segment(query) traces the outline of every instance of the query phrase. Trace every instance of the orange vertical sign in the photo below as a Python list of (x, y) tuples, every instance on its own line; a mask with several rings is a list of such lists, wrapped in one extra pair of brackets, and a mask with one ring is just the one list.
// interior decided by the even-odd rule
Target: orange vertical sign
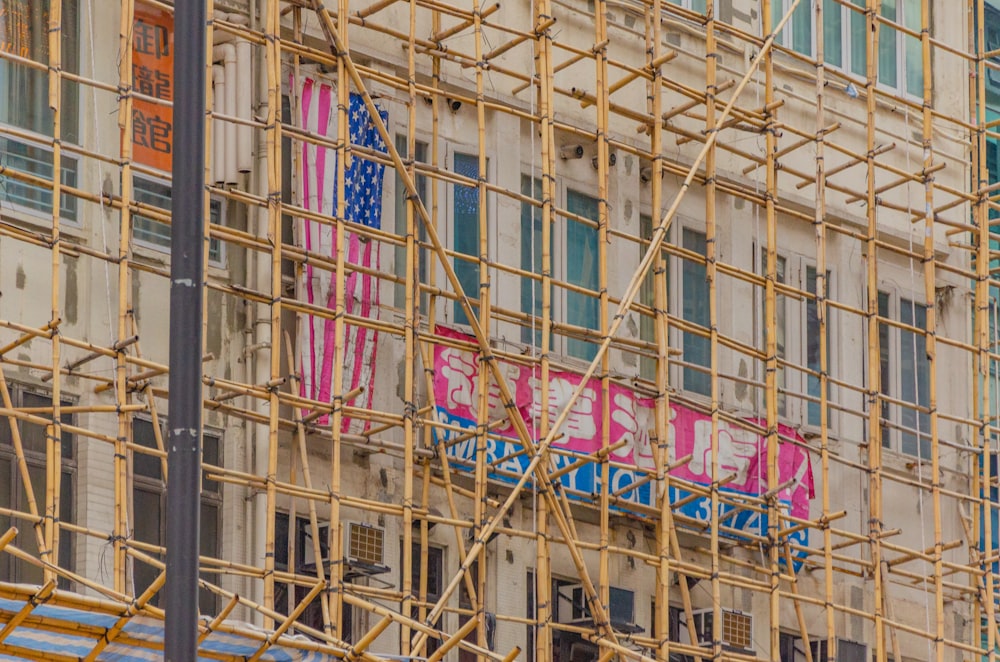
[[(132, 38), (132, 83), (134, 91), (152, 98), (173, 101), (173, 17), (165, 11), (136, 2), (134, 26)], [(133, 158), (136, 162), (168, 172), (172, 169), (173, 118), (172, 107), (136, 98), (133, 103), (132, 120)]]

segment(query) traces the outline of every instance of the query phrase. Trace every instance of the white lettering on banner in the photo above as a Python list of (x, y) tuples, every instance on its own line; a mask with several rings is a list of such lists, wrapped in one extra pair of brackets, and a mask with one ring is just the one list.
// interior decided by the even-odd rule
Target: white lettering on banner
[[(585, 439), (593, 438), (597, 433), (594, 405), (597, 397), (596, 390), (588, 387), (583, 390), (575, 402), (559, 432), (570, 437)], [(569, 401), (575, 388), (574, 384), (564, 377), (552, 377), (549, 386), (549, 415), (551, 420), (555, 420)], [(533, 376), (530, 380), (532, 396), (531, 411), (533, 418), (541, 418), (541, 398), (539, 380)]]
[[(748, 479), (752, 463), (757, 460), (759, 439), (757, 434), (746, 430), (730, 428), (727, 424), (719, 422), (718, 443), (720, 478), (728, 474), (736, 474), (735, 485), (745, 485)], [(687, 466), (691, 473), (702, 478), (707, 482), (711, 482), (711, 466), (712, 425), (711, 420), (694, 421), (694, 437), (692, 453), (693, 457)]]
[(463, 352), (449, 348), (442, 353), (443, 363), (437, 369), (447, 381), (447, 403), (449, 408), (454, 409), (460, 406), (475, 408), (476, 404), (475, 381), (472, 376), (476, 374), (475, 356), (468, 352)]
[(654, 408), (641, 406), (636, 398), (632, 397), (625, 393), (618, 393), (613, 398), (614, 406), (611, 414), (612, 420), (623, 428), (623, 432), (620, 438), (611, 440), (612, 445), (625, 441), (625, 446), (612, 452), (613, 456), (620, 458), (634, 457), (637, 466), (648, 469), (654, 469), (655, 465), (649, 431), (654, 422)]

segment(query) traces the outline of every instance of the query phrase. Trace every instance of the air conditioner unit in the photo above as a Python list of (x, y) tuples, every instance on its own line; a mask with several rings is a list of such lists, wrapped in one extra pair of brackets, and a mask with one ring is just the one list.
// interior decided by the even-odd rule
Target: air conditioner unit
[[(721, 641), (724, 647), (740, 650), (753, 650), (753, 616), (736, 610), (722, 609), (722, 632)], [(698, 644), (704, 646), (712, 646), (714, 612), (711, 608), (693, 611), (695, 629), (698, 635)]]
[(345, 559), (350, 571), (354, 576), (363, 575), (369, 576), (388, 572), (389, 568), (384, 564), (384, 544), (385, 532), (382, 528), (360, 523), (350, 523), (348, 527)]

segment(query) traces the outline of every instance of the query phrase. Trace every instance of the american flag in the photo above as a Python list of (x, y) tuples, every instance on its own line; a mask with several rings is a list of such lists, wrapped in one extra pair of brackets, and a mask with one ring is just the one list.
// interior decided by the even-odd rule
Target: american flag
[[(336, 334), (334, 320), (304, 314), (299, 336), (300, 395), (326, 403), (331, 402)], [(358, 266), (379, 271), (379, 243), (365, 240), (349, 230), (345, 235), (345, 254), (346, 280), (344, 305), (347, 314), (368, 318), (379, 314), (378, 278), (352, 268)], [(385, 167), (353, 154), (345, 172), (345, 216), (348, 221), (375, 228), (381, 227), (382, 186)], [(302, 148), (302, 169), (301, 202), (306, 209), (333, 216), (337, 207), (336, 173), (337, 157), (333, 149), (307, 144)], [(345, 366), (342, 393), (363, 386), (364, 392), (348, 404), (367, 409), (371, 404), (376, 362), (377, 334), (374, 330), (347, 323), (345, 327)], [(336, 137), (336, 91), (328, 84), (306, 77), (301, 88), (302, 128), (329, 140)], [(349, 108), (350, 143), (385, 153), (387, 148), (378, 133), (360, 95), (351, 94)], [(334, 272), (307, 263), (304, 270), (303, 290), (309, 303), (335, 310), (337, 304)], [(335, 260), (337, 251), (335, 227), (305, 219), (301, 223), (303, 246)], [(361, 432), (366, 426), (365, 422), (344, 417), (342, 431)], [(318, 419), (318, 424), (328, 424), (329, 416)], [(379, 110), (383, 122), (387, 122), (387, 112)]]

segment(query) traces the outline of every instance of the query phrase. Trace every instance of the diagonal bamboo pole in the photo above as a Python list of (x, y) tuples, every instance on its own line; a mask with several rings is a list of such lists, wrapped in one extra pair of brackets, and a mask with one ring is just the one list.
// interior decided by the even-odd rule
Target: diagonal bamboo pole
[[(538, 470), (542, 483), (546, 483), (546, 468), (540, 466), (541, 452), (547, 449), (587, 382), (591, 378), (624, 318), (624, 311), (634, 300), (641, 283), (663, 241), (665, 233), (685, 194), (689, 189), (707, 153), (718, 138), (718, 131), (709, 136), (691, 167), (674, 201), (654, 231), (651, 244), (627, 288), (609, 329), (588, 369), (554, 424), (549, 434), (537, 447), (531, 442), (524, 422), (516, 408), (508, 388), (492, 356), (487, 336), (475, 319), (474, 309), (465, 295), (453, 269), (446, 259), (446, 252), (419, 198), (413, 181), (406, 173), (405, 164), (396, 150), (359, 73), (337, 33), (321, 0), (312, 0), (312, 7), (319, 17), (324, 33), (365, 102), (376, 128), (389, 150), (389, 156), (414, 201), (433, 247), (440, 257), (447, 277), (459, 297), (489, 367), (493, 370), (500, 392), (522, 444), (531, 450), (533, 458), (505, 502), (484, 528), (481, 536), (471, 547), (458, 573), (449, 583), (428, 618), (432, 623), (441, 612), (471, 563), (526, 484), (529, 475)], [(738, 97), (773, 44), (776, 36), (784, 28), (800, 0), (793, 0), (789, 9), (766, 39), (719, 117), (719, 122), (723, 123), (732, 110)], [(617, 640), (576, 546), (570, 542), (569, 550), (582, 580), (596, 621), (606, 624), (605, 631), (611, 641)], [(553, 512), (567, 542), (572, 538), (566, 534), (567, 525), (560, 509)], [(546, 499), (552, 499), (557, 509), (559, 503), (549, 492), (545, 492)], [(419, 635), (416, 644), (422, 643), (423, 635)]]

